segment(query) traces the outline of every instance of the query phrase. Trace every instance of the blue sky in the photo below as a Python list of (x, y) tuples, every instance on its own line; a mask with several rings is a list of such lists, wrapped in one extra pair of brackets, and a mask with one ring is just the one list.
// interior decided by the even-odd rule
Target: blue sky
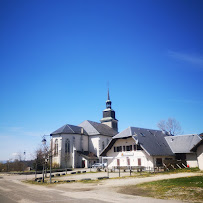
[(172, 117), (179, 121), (185, 134), (198, 133), (203, 132), (203, 96), (202, 92), (203, 86), (202, 80), (203, 74), (203, 11), (203, 2), (199, 0), (142, 1), (134, 0), (123, 1), (119, 0), (91, 0), (66, 1), (8, 0), (10, 1), (0, 0), (0, 89), (1, 93), (0, 106), (0, 160), (13, 159), (16, 154), (26, 152), (26, 159), (32, 158), (33, 151), (40, 145), (41, 138), (44, 134), (48, 135), (66, 123), (76, 125), (85, 120), (99, 121), (102, 117), (102, 112), (105, 108), (105, 102), (107, 98), (107, 84), (109, 80), (110, 95), (113, 108), (116, 112), (116, 116), (119, 121), (119, 132), (130, 126), (157, 129), (157, 122)]

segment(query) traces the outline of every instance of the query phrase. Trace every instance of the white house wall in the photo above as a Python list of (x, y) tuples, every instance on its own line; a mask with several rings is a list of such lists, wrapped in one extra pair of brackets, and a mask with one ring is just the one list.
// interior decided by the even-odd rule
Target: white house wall
[(197, 155), (198, 165), (200, 170), (203, 170), (203, 144), (201, 144), (197, 149)]
[(141, 159), (141, 165), (144, 166), (153, 167), (153, 161), (149, 159), (151, 158), (142, 150), (141, 150), (133, 151), (135, 150), (129, 151), (123, 151), (123, 150), (120, 152), (114, 152), (114, 147), (122, 146), (122, 150), (123, 148), (123, 146), (132, 145), (136, 144), (135, 143), (134, 139), (130, 138), (126, 138), (128, 139), (121, 139), (117, 140), (113, 146), (107, 153), (107, 157), (113, 157), (113, 159), (108, 159), (108, 164), (110, 168), (117, 166), (117, 159), (119, 159), (120, 165), (121, 166), (128, 166), (128, 162), (127, 159), (131, 160), (130, 161), (130, 166), (138, 166), (138, 159)]

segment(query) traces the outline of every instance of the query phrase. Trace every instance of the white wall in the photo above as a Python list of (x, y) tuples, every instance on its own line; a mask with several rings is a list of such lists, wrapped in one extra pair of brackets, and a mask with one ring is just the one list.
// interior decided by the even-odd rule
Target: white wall
[(102, 146), (103, 144), (102, 143), (104, 142), (104, 148), (105, 148), (112, 138), (113, 137), (110, 137), (102, 135), (96, 135), (94, 136), (90, 136), (89, 139), (89, 151), (92, 152), (99, 157), (100, 154), (103, 150), (103, 146)]
[(197, 158), (200, 171), (201, 170), (203, 170), (203, 144), (201, 144), (197, 149)]
[[(82, 166), (82, 159), (81, 157), (77, 155), (76, 151), (87, 151), (88, 149), (88, 137), (87, 135), (71, 134), (63, 134), (59, 135), (52, 135), (52, 149), (54, 152), (54, 148), (55, 140), (58, 139), (58, 156), (55, 156), (53, 152), (53, 158), (52, 162), (53, 164), (55, 163), (59, 164), (59, 166), (63, 168), (68, 167), (73, 167), (73, 168)], [(70, 143), (70, 153), (65, 154), (65, 144), (67, 139), (69, 139)]]
[(93, 153), (98, 156), (99, 141), (99, 137), (97, 136), (89, 136), (89, 151)]
[(128, 166), (128, 162), (127, 159), (131, 160), (130, 161), (130, 166), (138, 166), (138, 159), (141, 159), (141, 165), (144, 166), (148, 166), (152, 167), (153, 165), (153, 161), (149, 159), (151, 158), (142, 150), (141, 150), (133, 151), (135, 150), (129, 151), (114, 152), (114, 147), (121, 146), (134, 145), (135, 143), (134, 139), (130, 138), (126, 138), (128, 139), (121, 139), (117, 140), (113, 147), (107, 152), (107, 156), (110, 157), (114, 157), (114, 159), (109, 159), (108, 164), (110, 168), (114, 166), (117, 166), (117, 159), (121, 160), (120, 161), (120, 166)]

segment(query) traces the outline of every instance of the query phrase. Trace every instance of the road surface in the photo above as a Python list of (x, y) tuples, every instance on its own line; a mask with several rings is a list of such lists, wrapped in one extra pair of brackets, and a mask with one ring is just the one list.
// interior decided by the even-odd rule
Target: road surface
[(142, 182), (150, 181), (158, 179), (163, 179), (181, 177), (195, 175), (196, 174), (181, 174), (161, 175), (152, 177), (142, 178), (116, 179), (112, 179), (101, 181), (94, 183), (82, 183), (74, 182), (76, 183), (55, 184), (44, 186), (36, 185), (32, 184), (28, 184), (21, 181), (23, 179), (29, 179), (34, 177), (32, 176), (26, 176), (20, 175), (10, 176), (6, 175), (0, 176), (0, 203), (58, 203), (62, 203), (66, 202), (71, 203), (108, 203), (135, 203), (133, 202), (140, 203), (179, 203), (182, 201), (170, 200), (159, 200), (151, 198), (135, 196), (121, 194), (117, 192), (118, 186), (122, 186), (130, 184), (136, 184)]

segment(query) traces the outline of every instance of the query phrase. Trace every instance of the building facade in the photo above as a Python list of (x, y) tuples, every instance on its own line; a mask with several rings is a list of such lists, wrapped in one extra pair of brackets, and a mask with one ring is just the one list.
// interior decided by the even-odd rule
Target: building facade
[(200, 154), (199, 151), (195, 152), (191, 151), (192, 147), (202, 140), (199, 135), (186, 135), (172, 136), (164, 131), (132, 127), (129, 127), (120, 133), (114, 136), (111, 141), (101, 154), (103, 160), (108, 159), (108, 165), (110, 168), (117, 167), (137, 167), (142, 166), (148, 170), (156, 168), (168, 163), (175, 163), (176, 161), (180, 161), (184, 162), (187, 166), (192, 167), (198, 167), (197, 154)]

